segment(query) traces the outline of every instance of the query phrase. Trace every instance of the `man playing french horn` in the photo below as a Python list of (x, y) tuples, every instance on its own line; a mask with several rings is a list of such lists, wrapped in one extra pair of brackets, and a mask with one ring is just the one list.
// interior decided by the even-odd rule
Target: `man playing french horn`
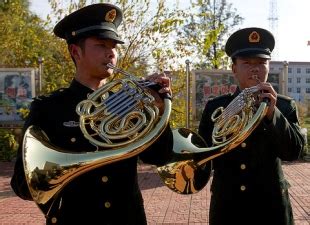
[[(55, 35), (67, 41), (69, 51), (76, 67), (76, 73), (70, 87), (58, 90), (47, 96), (41, 96), (34, 99), (29, 116), (25, 123), (25, 137), (18, 154), (11, 185), (16, 194), (23, 199), (35, 201), (45, 215), (47, 224), (104, 224), (143, 225), (147, 223), (143, 205), (143, 201), (137, 178), (137, 160), (138, 156), (146, 163), (161, 165), (169, 156), (172, 143), (172, 136), (168, 121), (159, 118), (169, 118), (170, 108), (170, 102), (169, 95), (163, 96), (164, 102), (156, 105), (169, 106), (164, 109), (158, 108), (155, 104), (151, 104), (154, 100), (150, 93), (171, 94), (170, 79), (163, 74), (153, 75), (144, 81), (127, 79), (113, 82), (106, 82), (113, 72), (117, 61), (117, 44), (124, 44), (117, 32), (117, 28), (121, 22), (123, 15), (121, 9), (114, 5), (102, 3), (90, 5), (80, 9), (63, 18), (54, 28)], [(148, 86), (154, 86), (156, 91), (152, 89), (145, 91)], [(51, 146), (56, 146), (62, 150), (58, 151)], [(135, 144), (132, 150), (129, 144)], [(113, 156), (114, 148), (116, 152)], [(152, 131), (155, 135), (151, 136)]]
[(291, 161), (298, 159), (304, 144), (304, 140), (300, 130), (296, 105), (293, 99), (278, 94), (267, 80), (269, 71), (270, 56), (275, 44), (274, 36), (265, 29), (253, 27), (239, 30), (232, 34), (227, 41), (225, 48), (226, 53), (232, 60), (232, 70), (239, 87), (236, 93), (217, 97), (207, 102), (199, 127), (199, 133), (206, 141), (209, 147), (213, 145), (212, 136), (214, 124), (211, 118), (214, 111), (220, 107), (225, 107), (243, 90), (247, 88), (257, 88), (260, 93), (256, 96), (258, 103), (266, 101), (268, 106), (266, 114), (260, 123), (246, 139), (231, 151), (212, 160), (213, 170), (213, 178), (211, 188), (211, 200), (209, 216), (210, 225), (228, 225), (232, 224), (245, 225), (260, 225), (264, 224), (283, 225), (294, 224), (293, 215), (288, 192), (289, 185), (284, 176), (281, 166), (281, 160)]

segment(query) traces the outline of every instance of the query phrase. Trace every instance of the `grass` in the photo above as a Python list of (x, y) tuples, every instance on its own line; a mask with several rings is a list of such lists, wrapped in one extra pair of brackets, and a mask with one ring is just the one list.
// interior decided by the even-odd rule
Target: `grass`
[(308, 156), (306, 155), (309, 154), (309, 149), (308, 151), (310, 140), (310, 117), (304, 117), (303, 120), (302, 127), (307, 129), (307, 140), (306, 145), (304, 151), (304, 156)]

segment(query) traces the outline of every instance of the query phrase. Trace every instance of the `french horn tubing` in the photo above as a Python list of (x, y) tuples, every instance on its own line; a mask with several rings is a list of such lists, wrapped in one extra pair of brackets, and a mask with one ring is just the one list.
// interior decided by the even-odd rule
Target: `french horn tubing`
[(196, 193), (203, 189), (209, 180), (211, 175), (212, 167), (212, 159), (216, 158), (234, 149), (245, 140), (260, 123), (266, 114), (268, 107), (267, 101), (263, 101), (257, 105), (257, 96), (260, 92), (256, 85), (250, 88), (246, 88), (239, 93), (225, 109), (222, 107), (216, 109), (212, 114), (211, 118), (214, 123), (214, 128), (212, 134), (212, 139), (213, 145), (208, 147), (201, 136), (193, 131), (186, 128), (180, 128), (173, 131), (173, 156), (171, 160), (164, 165), (157, 167), (157, 172), (166, 186), (173, 191), (180, 194), (191, 194)]
[(135, 156), (150, 146), (161, 135), (168, 123), (171, 110), (171, 101), (169, 97), (159, 98), (163, 104), (163, 109), (159, 109), (156, 105), (154, 92), (150, 87), (155, 84), (145, 80), (140, 80), (109, 63), (107, 67), (112, 68), (115, 72), (122, 73), (126, 77), (123, 79), (116, 79), (103, 86), (89, 95), (87, 99), (80, 102), (76, 107), (76, 111), (80, 117), (80, 128), (84, 135), (93, 145), (97, 146), (98, 150), (94, 152), (90, 152), (74, 153), (67, 151), (51, 144), (47, 136), (41, 128), (36, 126), (30, 126), (26, 131), (24, 136), (22, 150), (24, 169), (27, 183), (33, 199), (44, 214), (48, 216), (58, 195), (65, 186), (78, 176), (96, 168)]

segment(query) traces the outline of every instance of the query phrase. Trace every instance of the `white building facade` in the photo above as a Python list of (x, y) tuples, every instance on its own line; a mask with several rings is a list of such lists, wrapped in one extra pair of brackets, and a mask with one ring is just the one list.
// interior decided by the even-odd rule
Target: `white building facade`
[(279, 93), (290, 96), (296, 100), (296, 101), (305, 103), (310, 100), (310, 62), (297, 62), (275, 61), (270, 61), (270, 74), (279, 74)]

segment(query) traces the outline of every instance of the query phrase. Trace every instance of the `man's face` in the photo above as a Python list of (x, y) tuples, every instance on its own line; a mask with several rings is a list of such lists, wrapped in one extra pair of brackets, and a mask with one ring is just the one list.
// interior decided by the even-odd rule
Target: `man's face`
[(269, 69), (269, 59), (267, 59), (256, 57), (238, 57), (235, 62), (232, 66), (232, 70), (236, 79), (237, 79), (240, 88), (242, 89), (254, 86), (261, 82), (266, 82), (268, 77)]
[(107, 39), (101, 39), (94, 37), (90, 37), (85, 40), (84, 49), (77, 46), (78, 54), (76, 60), (78, 70), (84, 74), (87, 74), (91, 78), (104, 79), (108, 77), (112, 74), (113, 70), (112, 69), (108, 69), (106, 65), (109, 63), (116, 65), (117, 59), (117, 54), (116, 47), (117, 43), (115, 41)]

